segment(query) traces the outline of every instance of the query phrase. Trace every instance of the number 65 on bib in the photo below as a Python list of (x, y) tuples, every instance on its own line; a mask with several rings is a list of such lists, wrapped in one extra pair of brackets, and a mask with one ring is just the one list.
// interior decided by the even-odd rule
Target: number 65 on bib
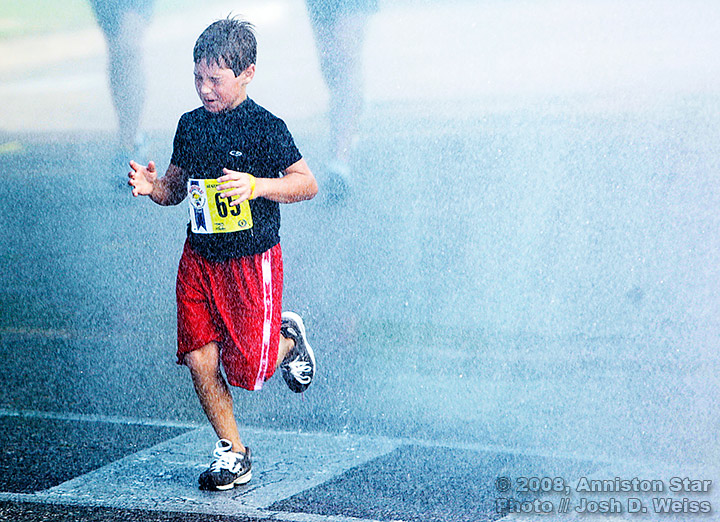
[(248, 200), (234, 206), (230, 205), (232, 198), (223, 198), (217, 188), (220, 183), (215, 179), (191, 179), (187, 183), (190, 222), (192, 232), (198, 234), (226, 233), (249, 229), (253, 227), (252, 215)]

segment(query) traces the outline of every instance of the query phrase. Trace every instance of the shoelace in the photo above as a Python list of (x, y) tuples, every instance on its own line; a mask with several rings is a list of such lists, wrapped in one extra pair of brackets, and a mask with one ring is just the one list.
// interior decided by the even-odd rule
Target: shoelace
[(218, 472), (224, 469), (232, 471), (240, 459), (237, 454), (233, 453), (228, 449), (221, 449), (219, 448), (214, 451), (215, 460), (211, 463), (211, 471)]
[(301, 384), (306, 384), (310, 383), (312, 379), (311, 374), (312, 368), (309, 362), (299, 360), (294, 361), (288, 363), (289, 370), (293, 377)]

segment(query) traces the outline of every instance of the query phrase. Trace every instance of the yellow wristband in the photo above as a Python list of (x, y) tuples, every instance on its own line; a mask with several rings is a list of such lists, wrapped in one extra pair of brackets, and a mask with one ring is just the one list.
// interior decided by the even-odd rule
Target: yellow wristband
[(250, 180), (250, 195), (249, 199), (253, 199), (255, 198), (256, 178), (248, 173), (248, 176)]

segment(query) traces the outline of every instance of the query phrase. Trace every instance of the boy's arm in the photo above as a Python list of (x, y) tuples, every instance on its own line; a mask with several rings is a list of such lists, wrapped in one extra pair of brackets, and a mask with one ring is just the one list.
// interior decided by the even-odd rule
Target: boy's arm
[(184, 172), (180, 167), (170, 164), (165, 174), (162, 178), (158, 179), (155, 165), (152, 161), (146, 166), (141, 165), (131, 160), (130, 164), (132, 171), (129, 175), (130, 180), (129, 183), (133, 188), (133, 196), (147, 195), (156, 203), (164, 206), (171, 205), (176, 205), (183, 201), (187, 193), (186, 185), (187, 181)]
[(318, 193), (318, 186), (313, 174), (303, 158), (287, 168), (281, 178), (253, 178), (248, 174), (227, 169), (223, 169), (224, 175), (218, 179), (222, 184), (217, 188), (222, 191), (224, 197), (237, 197), (229, 204), (236, 205), (247, 199), (261, 197), (281, 203), (292, 203), (311, 199)]

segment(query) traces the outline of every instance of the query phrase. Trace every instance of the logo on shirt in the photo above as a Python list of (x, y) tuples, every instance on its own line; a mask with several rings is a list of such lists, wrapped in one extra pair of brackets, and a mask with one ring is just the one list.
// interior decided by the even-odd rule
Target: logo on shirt
[(243, 155), (243, 151), (231, 150), (229, 153), (230, 156), (236, 157), (240, 157)]

